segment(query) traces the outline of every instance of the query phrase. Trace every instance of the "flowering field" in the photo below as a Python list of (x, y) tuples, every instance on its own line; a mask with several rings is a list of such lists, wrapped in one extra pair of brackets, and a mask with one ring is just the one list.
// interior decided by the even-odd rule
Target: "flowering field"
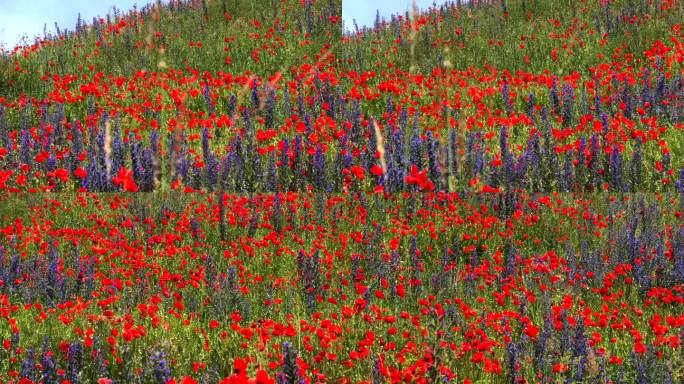
[(574, 1), (558, 0), (461, 1), (376, 21), (375, 27), (342, 29), (340, 0), (176, 0), (82, 22), (0, 56), (0, 384), (9, 383), (488, 383), (681, 383), (684, 377), (684, 2), (671, 0)]

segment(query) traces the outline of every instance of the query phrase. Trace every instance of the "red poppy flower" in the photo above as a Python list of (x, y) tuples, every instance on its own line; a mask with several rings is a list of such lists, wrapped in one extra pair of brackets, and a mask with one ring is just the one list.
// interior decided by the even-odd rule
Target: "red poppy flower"
[(87, 176), (87, 172), (84, 168), (80, 167), (79, 167), (74, 170), (74, 176), (76, 176), (78, 178), (83, 179)]
[(354, 176), (360, 180), (364, 180), (365, 176), (365, 172), (363, 168), (361, 166), (355, 165), (350, 168), (351, 173), (355, 175)]
[(412, 164), (411, 167), (411, 171), (410, 175), (405, 177), (405, 182), (409, 184), (415, 184), (419, 186), (420, 190), (425, 191), (432, 191), (435, 187), (433, 182), (428, 178), (427, 173), (427, 169), (419, 170), (416, 166)]
[(67, 182), (69, 179), (69, 175), (67, 170), (62, 168), (60, 168), (55, 171), (55, 176), (60, 180), (63, 182)]
[(646, 346), (642, 343), (638, 342), (639, 343), (635, 343), (634, 348), (634, 352), (637, 353), (642, 354), (646, 352), (647, 350)]
[(132, 176), (133, 172), (122, 167), (117, 175), (112, 180), (114, 184), (119, 186), (123, 186), (124, 190), (128, 192), (138, 192), (138, 187), (135, 182)]

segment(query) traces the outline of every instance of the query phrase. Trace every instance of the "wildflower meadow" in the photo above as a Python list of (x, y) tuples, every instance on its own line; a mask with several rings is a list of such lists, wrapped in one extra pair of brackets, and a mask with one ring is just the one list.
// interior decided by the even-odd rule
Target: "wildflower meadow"
[(342, 18), (342, 0), (167, 0), (76, 23), (0, 54), (0, 384), (57, 383), (225, 384), (402, 383), (683, 383), (684, 375), (684, 2), (677, 0), (458, 0), (376, 19), (370, 28)]

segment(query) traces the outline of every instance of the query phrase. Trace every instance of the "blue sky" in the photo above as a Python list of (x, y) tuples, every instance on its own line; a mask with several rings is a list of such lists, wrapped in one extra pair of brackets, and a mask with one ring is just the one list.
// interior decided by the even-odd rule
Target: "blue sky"
[[(0, 45), (9, 51), (19, 42), (21, 37), (26, 36), (31, 43), (35, 36), (42, 35), (44, 25), (47, 25), (47, 32), (54, 34), (54, 23), (56, 22), (63, 28), (74, 29), (79, 11), (84, 20), (90, 23), (94, 16), (105, 16), (111, 9), (112, 5), (116, 5), (117, 9), (128, 11), (135, 3), (139, 8), (151, 1), (147, 0), (27, 0), (23, 1), (11, 0), (0, 0)], [(364, 26), (373, 26), (377, 9), (381, 15), (388, 19), (391, 13), (399, 13), (403, 14), (412, 7), (412, 0), (343, 0), (343, 18), (346, 28), (352, 30), (354, 18), (360, 27)], [(425, 9), (433, 4), (433, 0), (415, 0), (420, 9)], [(437, 1), (438, 5), (445, 1)]]
[(135, 3), (139, 8), (150, 2), (146, 0), (27, 0), (23, 1), (15, 0), (0, 0), (0, 45), (4, 44), (5, 50), (10, 50), (19, 42), (22, 35), (26, 35), (29, 42), (33, 42), (34, 37), (43, 34), (43, 28), (46, 23), (48, 32), (54, 34), (54, 23), (57, 22), (61, 29), (66, 28), (73, 31), (80, 11), (83, 20), (90, 24), (93, 17), (98, 16), (104, 17), (111, 9), (113, 5), (123, 11), (129, 11)]
[[(372, 27), (374, 23), (376, 15), (376, 10), (379, 10), (381, 17), (389, 20), (391, 14), (405, 14), (406, 10), (411, 11), (413, 0), (342, 0), (342, 9), (344, 25), (347, 30), (353, 30), (353, 20), (355, 19), (359, 27), (367, 26)], [(433, 0), (416, 0), (419, 9), (426, 9), (433, 5)], [(442, 0), (435, 3), (442, 4), (446, 2)]]

